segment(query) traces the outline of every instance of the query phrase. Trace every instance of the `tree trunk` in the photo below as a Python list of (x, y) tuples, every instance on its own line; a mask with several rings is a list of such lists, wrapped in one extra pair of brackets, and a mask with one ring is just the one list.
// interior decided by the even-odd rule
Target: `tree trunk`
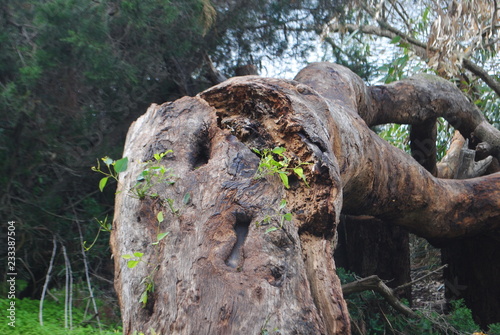
[[(123, 155), (129, 158), (129, 169), (120, 175), (111, 244), (115, 261), (115, 285), (120, 301), (125, 335), (136, 331), (175, 334), (257, 334), (275, 331), (282, 334), (350, 334), (349, 319), (332, 255), (341, 210), (356, 215), (367, 214), (405, 227), (428, 238), (447, 239), (498, 229), (500, 214), (500, 174), (462, 181), (436, 179), (409, 156), (386, 143), (370, 130), (360, 115), (373, 115), (377, 103), (359, 78), (341, 66), (323, 65), (322, 70), (308, 82), (279, 80), (252, 76), (233, 78), (196, 96), (152, 107), (130, 127)], [(308, 183), (295, 175), (289, 175), (290, 188), (285, 188), (279, 176), (272, 174), (256, 179), (260, 158), (252, 149), (262, 150), (285, 146), (290, 168), (301, 166)], [(327, 91), (313, 90), (315, 80), (328, 82)], [(328, 74), (336, 74), (336, 80), (329, 82)], [(174, 150), (162, 157), (157, 154)], [(425, 86), (425, 79), (417, 82)]]
[[(498, 232), (489, 232), (489, 234), (462, 238), (450, 241), (441, 246), (442, 263), (448, 265), (443, 273), (445, 281), (445, 294), (448, 301), (452, 300), (463, 299), (472, 312), (474, 319), (483, 329), (487, 329), (489, 324), (500, 321), (500, 286), (497, 281), (500, 276), (500, 250), (499, 246), (500, 238)], [(454, 178), (459, 179), (470, 178), (484, 174), (486, 169), (498, 172), (498, 167), (490, 160), (484, 159), (476, 163), (475, 151), (469, 149), (468, 144), (462, 136), (456, 132), (454, 136), (449, 150), (438, 166), (438, 176), (442, 178)]]
[[(122, 176), (117, 196), (115, 224), (111, 242), (116, 264), (116, 288), (119, 293), (125, 334), (152, 330), (164, 334), (259, 334), (266, 329), (270, 332), (275, 329), (284, 334), (344, 334), (349, 332), (349, 320), (332, 256), (332, 243), (341, 203), (339, 180), (332, 180), (329, 175), (337, 175), (334, 157), (324, 154), (323, 173), (314, 179), (315, 185), (308, 188), (302, 183), (292, 182), (291, 191), (286, 191), (277, 176), (261, 179), (253, 178), (260, 158), (226, 128), (232, 126), (200, 97), (183, 99), (160, 106), (153, 106), (131, 127), (124, 155), (130, 158), (129, 168)], [(149, 193), (159, 193), (160, 197), (140, 200), (129, 194), (144, 166), (139, 162), (153, 159), (153, 155), (170, 149), (174, 151), (160, 162), (175, 175), (173, 185), (155, 184)], [(284, 142), (290, 150), (308, 162), (313, 156), (302, 140)], [(138, 251), (145, 254), (138, 266), (130, 270), (122, 256)], [(283, 228), (266, 234), (269, 225), (279, 226), (283, 210), (294, 212), (294, 220), (283, 224)], [(139, 301), (148, 281), (155, 282), (144, 308)], [(170, 232), (159, 244), (153, 246), (158, 232)], [(268, 146), (279, 142), (266, 136), (255, 137), (256, 141), (270, 141)], [(268, 123), (275, 117), (262, 111), (262, 122)], [(288, 207), (280, 211), (280, 202), (285, 197)], [(273, 91), (262, 92), (264, 97), (273, 99)], [(157, 216), (161, 211), (166, 219), (159, 224)], [(175, 214), (169, 209), (168, 200), (173, 204)], [(265, 221), (270, 218), (268, 225), (258, 223)], [(273, 127), (283, 126), (273, 123)]]
[(500, 322), (500, 287), (499, 283), (500, 273), (500, 236), (496, 236), (491, 235), (481, 235), (457, 240), (449, 242), (441, 250), (443, 263), (449, 265), (443, 272), (445, 280), (445, 294), (448, 301), (451, 300), (464, 299), (466, 305), (471, 309), (475, 321), (485, 330), (489, 324)]
[[(337, 266), (353, 272), (362, 277), (376, 275), (387, 283), (390, 288), (395, 288), (411, 281), (409, 239), (408, 231), (401, 227), (388, 224), (372, 217), (342, 215), (338, 230), (338, 245), (335, 251), (335, 261)], [(411, 292), (411, 286), (407, 286), (404, 290), (396, 292), (400, 298), (404, 298), (411, 303), (412, 299)]]

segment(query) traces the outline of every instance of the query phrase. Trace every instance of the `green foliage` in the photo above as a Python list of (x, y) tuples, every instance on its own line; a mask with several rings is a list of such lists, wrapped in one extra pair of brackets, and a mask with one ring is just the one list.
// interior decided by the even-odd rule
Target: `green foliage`
[(471, 310), (466, 307), (463, 300), (456, 300), (451, 302), (451, 306), (452, 312), (449, 316), (448, 322), (456, 328), (463, 332), (472, 333), (480, 330), (479, 326), (475, 323), (473, 319)]
[(377, 132), (379, 136), (388, 142), (406, 152), (410, 153), (409, 140), (409, 129), (408, 125), (394, 124), (387, 124), (377, 128)]
[(157, 215), (158, 226), (157, 229), (156, 241), (152, 243), (152, 245), (156, 245), (160, 243), (160, 241), (164, 239), (165, 237), (169, 235), (169, 232), (160, 232), (160, 226), (163, 221), (164, 221), (164, 217), (163, 212), (160, 211)]
[(500, 129), (500, 98), (489, 88), (483, 86), (479, 86), (478, 98), (474, 102), (480, 109), (484, 111), (486, 117), (490, 122), (494, 126), (498, 129)]
[[(379, 136), (394, 146), (410, 154), (409, 132), (410, 126), (402, 124), (385, 124), (387, 125), (377, 126), (375, 129)], [(450, 143), (454, 130), (443, 118), (438, 118), (437, 123), (437, 138), (436, 142), (437, 158), (439, 160), (445, 155)]]
[[(40, 300), (22, 299), (15, 299), (16, 315), (15, 327), (10, 327), (7, 323), (7, 319), (0, 323), (0, 333), (4, 334), (21, 335), (84, 335), (99, 334), (108, 335), (121, 333), (121, 329), (108, 320), (109, 326), (105, 326), (101, 333), (96, 324), (92, 323), (89, 315), (85, 313), (85, 307), (73, 307), (72, 311), (73, 317), (73, 324), (74, 326), (72, 330), (64, 328), (64, 305), (47, 299), (44, 303), (44, 308), (43, 312), (44, 318), (44, 326), (40, 326), (38, 317)], [(8, 307), (11, 300), (0, 298), (0, 307), (4, 312)]]
[[(154, 291), (155, 286), (154, 279), (154, 275), (159, 266), (151, 263), (146, 263), (146, 266), (151, 269), (149, 273), (141, 282), (144, 286), (144, 290), (141, 294), (139, 301), (143, 307), (146, 307), (149, 297)], [(125, 254), (121, 257), (127, 261), (127, 267), (131, 269), (135, 268), (140, 262), (144, 262), (143, 257), (145, 253), (139, 252), (134, 252), (131, 254)], [(160, 225), (164, 220), (163, 212), (160, 211), (157, 215), (158, 226), (157, 230), (156, 241), (151, 243), (151, 245), (156, 246), (166, 237), (170, 234), (168, 232), (159, 233)]]
[(500, 335), (500, 323), (490, 324), (489, 327), (488, 334), (491, 335)]
[(87, 245), (87, 241), (83, 241), (83, 247), (85, 251), (89, 251), (96, 243), (98, 240), (101, 231), (104, 231), (110, 233), (111, 231), (112, 226), (110, 222), (108, 222), (108, 217), (106, 216), (104, 220), (100, 220), (96, 218), (95, 219), (99, 225), (100, 227), (92, 243), (88, 246)]
[[(452, 301), (451, 306), (451, 312), (445, 315), (429, 310), (417, 310), (416, 312), (419, 317), (414, 319), (409, 318), (396, 311), (380, 296), (372, 291), (366, 291), (346, 296), (346, 298), (353, 328), (353, 334), (361, 334), (356, 329), (366, 329), (362, 334), (394, 334), (417, 335), (425, 334), (432, 335), (450, 334), (463, 335), (470, 335), (475, 332), (480, 333), (480, 328), (473, 320), (471, 312), (465, 305), (463, 300)], [(351, 282), (357, 279), (356, 275), (341, 268), (337, 268), (337, 272), (342, 284)], [(490, 325), (490, 335), (497, 334), (498, 324)]]
[(291, 213), (285, 211), (286, 205), (287, 203), (285, 199), (282, 199), (277, 210), (271, 215), (266, 215), (261, 221), (257, 221), (256, 224), (257, 227), (264, 226), (270, 226), (265, 231), (266, 234), (275, 231), (279, 229), (283, 229), (283, 226), (286, 221), (290, 222), (293, 218)]
[[(167, 150), (166, 152), (154, 154), (154, 161), (149, 161), (145, 163), (145, 169), (141, 172), (137, 178), (137, 182), (130, 191), (132, 195), (142, 200), (147, 196), (153, 197), (153, 198), (159, 195), (152, 190), (156, 185), (163, 184), (173, 184), (174, 175), (170, 168), (166, 168), (159, 164), (163, 157), (173, 152), (172, 150)], [(170, 206), (172, 210), (172, 204), (168, 202)]]
[(265, 177), (267, 175), (273, 175), (277, 173), (286, 189), (290, 188), (288, 176), (290, 172), (295, 174), (309, 187), (303, 170), (302, 165), (311, 164), (298, 161), (294, 167), (289, 167), (291, 160), (285, 153), (286, 149), (282, 147), (276, 147), (273, 149), (267, 149), (259, 150), (254, 148), (253, 151), (258, 154), (261, 158), (255, 177), (257, 179)]
[(101, 158), (107, 168), (108, 172), (101, 170), (100, 162), (97, 159), (97, 167), (93, 166), (92, 171), (98, 172), (106, 176), (99, 181), (99, 188), (102, 193), (107, 183), (110, 178), (115, 179), (113, 180), (118, 181), (118, 177), (119, 173), (126, 171), (128, 164), (128, 158), (124, 157), (116, 161), (106, 156), (107, 157)]
[(138, 252), (134, 252), (131, 254), (126, 254), (122, 255), (122, 259), (123, 257), (126, 261), (127, 259), (127, 267), (131, 269), (136, 267), (142, 260), (144, 253)]
[[(164, 157), (173, 152), (172, 150), (168, 150), (162, 153), (157, 153), (153, 154), (154, 160), (145, 162), (146, 168), (140, 173), (137, 184), (130, 190), (132, 194), (142, 201), (146, 196), (159, 197), (157, 193), (151, 193), (151, 188), (161, 183), (173, 184), (172, 179), (173, 175), (170, 168), (166, 168), (159, 164)], [(154, 275), (158, 268), (158, 259), (154, 262), (145, 262), (143, 259), (145, 253), (136, 251), (130, 254), (123, 254), (121, 257), (127, 261), (127, 267), (131, 269), (135, 268), (141, 261), (146, 263), (149, 273), (141, 282), (144, 286), (144, 290), (141, 294), (139, 301), (145, 308), (149, 298), (154, 291), (155, 286), (154, 279)], [(156, 216), (157, 222), (156, 240), (151, 243), (154, 248), (164, 239), (169, 235), (169, 232), (160, 232), (161, 225), (165, 219), (163, 211), (159, 211)], [(179, 209), (175, 208), (173, 199), (167, 197), (166, 202), (170, 210), (174, 215), (178, 214)], [(190, 202), (190, 194), (187, 193), (183, 198), (184, 205)], [(151, 260), (154, 257), (158, 258), (158, 253), (152, 255), (148, 255)]]
[(157, 268), (155, 268), (153, 272), (144, 278), (141, 283), (142, 284), (144, 285), (144, 290), (140, 297), (139, 302), (142, 303), (142, 307), (146, 307), (150, 295), (154, 293), (155, 285), (153, 277), (153, 275)]
[(381, 81), (387, 84), (396, 81), (400, 80), (418, 73), (425, 73), (429, 72), (433, 73), (433, 71), (427, 67), (425, 63), (417, 57), (412, 51), (410, 45), (399, 36), (396, 36), (389, 42), (397, 48), (397, 52), (394, 53), (394, 57), (385, 64), (378, 68), (378, 75), (382, 75)]
[(264, 324), (261, 328), (260, 335), (267, 335), (276, 334), (280, 334), (279, 329), (277, 327), (271, 330), (272, 331), (268, 330), (268, 325), (271, 318), (271, 315), (269, 315), (266, 319)]

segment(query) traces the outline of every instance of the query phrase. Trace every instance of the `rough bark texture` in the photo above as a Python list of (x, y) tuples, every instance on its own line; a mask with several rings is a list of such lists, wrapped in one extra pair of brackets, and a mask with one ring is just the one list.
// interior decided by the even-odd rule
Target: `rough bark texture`
[[(233, 78), (194, 97), (152, 107), (130, 127), (124, 153), (129, 159), (129, 169), (120, 176), (111, 244), (115, 261), (115, 284), (120, 301), (125, 334), (154, 331), (165, 334), (255, 334), (276, 329), (282, 334), (349, 334), (349, 320), (332, 256), (336, 230), (341, 212), (373, 215), (387, 222), (399, 224), (423, 236), (437, 240), (482, 233), (500, 227), (500, 174), (462, 181), (436, 179), (408, 155), (389, 145), (369, 129), (366, 120), (380, 120), (381, 101), (388, 101), (387, 95), (371, 92), (358, 77), (343, 67), (323, 63), (308, 68), (295, 79), (303, 82), (261, 78), (253, 76)], [(285, 146), (292, 163), (309, 162), (303, 166), (309, 187), (297, 177), (290, 176), (290, 189), (285, 189), (277, 175), (254, 179), (260, 158), (250, 149), (271, 148)], [(154, 183), (143, 200), (130, 195), (138, 176), (155, 153), (174, 150), (157, 163), (171, 170), (175, 184)], [(135, 252), (144, 253), (138, 265), (130, 270), (122, 256)], [(435, 91), (411, 95), (411, 85), (401, 92), (409, 101)], [(421, 77), (412, 88), (424, 86), (441, 82)], [(292, 221), (281, 224), (284, 212), (292, 213)], [(158, 232), (170, 232), (166, 238), (155, 244)], [(144, 292), (148, 297), (144, 308), (139, 301)], [(264, 232), (271, 225), (281, 228), (269, 233)], [(287, 200), (286, 208), (280, 209), (281, 199)], [(157, 220), (160, 211), (166, 219)]]
[[(258, 334), (264, 329), (277, 329), (284, 334), (344, 334), (349, 332), (348, 313), (341, 294), (340, 281), (336, 278), (331, 248), (341, 204), (341, 188), (338, 181), (330, 179), (338, 175), (335, 158), (328, 153), (322, 154), (319, 175), (309, 179), (316, 186), (308, 188), (297, 180), (292, 182), (291, 191), (286, 191), (277, 176), (259, 180), (253, 178), (260, 159), (249, 148), (287, 144), (288, 150), (305, 161), (320, 161), (300, 137), (308, 135), (296, 121), (290, 120), (302, 106), (291, 106), (291, 101), (263, 83), (256, 85), (246, 79), (241, 85), (235, 80), (232, 85), (204, 93), (202, 98), (186, 98), (160, 106), (153, 106), (131, 127), (124, 155), (131, 158), (129, 169), (121, 178), (112, 243), (116, 264), (116, 288), (119, 293), (126, 334), (150, 329), (165, 334)], [(160, 198), (139, 200), (126, 194), (143, 167), (139, 162), (151, 160), (154, 154), (170, 149), (174, 151), (161, 162), (176, 175), (174, 185), (154, 185), (155, 193), (160, 193)], [(279, 204), (284, 197), (290, 206), (284, 210), (294, 213), (294, 221), (285, 223), (282, 229), (266, 234), (266, 227), (255, 225), (269, 216), (273, 225), (279, 222)], [(136, 268), (129, 269), (121, 256), (135, 251), (144, 252), (143, 259)], [(152, 278), (156, 285), (144, 309), (138, 301), (145, 289), (144, 278)], [(171, 233), (158, 245), (152, 246), (157, 230)], [(247, 127), (255, 129), (244, 145), (235, 135), (243, 137)], [(166, 198), (173, 199), (174, 207), (180, 209), (177, 214), (169, 213)], [(159, 225), (156, 219), (158, 211), (164, 212), (165, 221)], [(242, 244), (238, 244), (238, 232), (247, 231)], [(189, 205), (182, 204), (186, 194), (190, 194)], [(223, 109), (215, 109), (220, 102), (227, 102)], [(281, 127), (289, 127), (288, 132), (280, 132)], [(328, 147), (320, 139), (318, 145)], [(294, 87), (285, 83), (287, 90)], [(304, 112), (304, 117), (315, 118)], [(276, 122), (279, 113), (282, 121)]]

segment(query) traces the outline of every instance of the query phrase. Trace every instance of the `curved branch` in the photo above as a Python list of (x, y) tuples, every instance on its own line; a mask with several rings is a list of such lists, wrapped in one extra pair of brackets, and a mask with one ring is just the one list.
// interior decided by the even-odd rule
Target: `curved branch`
[(484, 142), (488, 142), (495, 148), (494, 152), (498, 153), (500, 149), (500, 131), (489, 124), (484, 116), (478, 108), (466, 98), (454, 84), (440, 77), (431, 75), (419, 75), (386, 85), (366, 87), (361, 79), (351, 71), (337, 64), (325, 63), (313, 63), (299, 72), (294, 79), (310, 86), (323, 96), (329, 99), (337, 100), (347, 104), (362, 117), (368, 126), (390, 123), (410, 124), (418, 126), (440, 117), (445, 119), (466, 138), (472, 139), (473, 135)]
[[(422, 76), (389, 85), (372, 88), (366, 88), (359, 77), (342, 66), (326, 63), (314, 63), (302, 70), (294, 79), (312, 87), (330, 103), (330, 114), (327, 123), (335, 124), (333, 133), (343, 139), (342, 143), (334, 144), (333, 150), (339, 162), (344, 188), (344, 198), (343, 213), (359, 215), (363, 214), (376, 216), (383, 220), (405, 226), (417, 234), (429, 238), (450, 238), (477, 233), (500, 226), (500, 174), (462, 181), (436, 179), (407, 155), (393, 147), (369, 130), (368, 125), (390, 122), (419, 124), (431, 118), (442, 116), (463, 133), (469, 135), (480, 125), (490, 128), (481, 113), (450, 83), (435, 76)], [(483, 205), (495, 212), (483, 212)], [(485, 133), (499, 134), (497, 130)], [(480, 132), (474, 136), (483, 136)]]

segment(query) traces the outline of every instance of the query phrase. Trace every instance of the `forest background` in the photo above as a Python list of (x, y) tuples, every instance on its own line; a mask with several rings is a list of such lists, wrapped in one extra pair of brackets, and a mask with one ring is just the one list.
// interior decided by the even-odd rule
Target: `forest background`
[[(100, 314), (116, 320), (118, 313), (113, 291), (113, 269), (107, 232), (113, 217), (114, 187), (108, 187), (102, 192), (97, 188), (101, 176), (90, 169), (102, 157), (121, 158), (126, 133), (131, 123), (153, 103), (161, 103), (197, 93), (232, 76), (256, 72), (268, 76), (291, 78), (307, 61), (328, 61), (345, 65), (371, 84), (386, 83), (422, 72), (434, 73), (456, 83), (468, 97), (478, 105), (492, 124), (500, 128), (499, 25), (497, 1), (369, 0), (286, 0), (280, 1), (258, 0), (114, 0), (60, 0), (30, 1), (4, 0), (0, 6), (0, 185), (4, 191), (0, 199), (1, 226), (6, 227), (8, 221), (15, 221), (16, 245), (17, 298), (40, 299), (45, 292), (64, 290), (70, 273), (74, 291), (87, 303), (89, 295), (101, 301)], [(407, 127), (394, 125), (376, 130), (385, 138), (403, 149), (408, 147)], [(439, 154), (443, 156), (453, 131), (443, 120), (439, 127)], [(1, 298), (6, 297), (8, 291), (6, 265), (2, 265)], [(7, 264), (7, 252), (3, 247), (0, 253), (2, 264)], [(7, 230), (2, 228), (0, 239), (6, 241)]]

